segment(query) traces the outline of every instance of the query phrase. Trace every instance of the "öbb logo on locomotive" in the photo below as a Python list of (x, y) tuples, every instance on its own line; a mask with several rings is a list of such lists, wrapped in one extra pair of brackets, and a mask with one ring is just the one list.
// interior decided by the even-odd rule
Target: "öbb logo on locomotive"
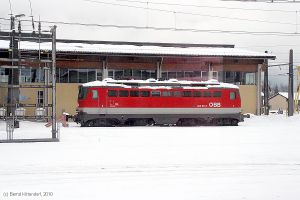
[(215, 80), (203, 81), (180, 81), (173, 79), (172, 80), (158, 81), (153, 79), (143, 80), (114, 80), (109, 78), (102, 81), (95, 81), (83, 84), (79, 86), (78, 103), (77, 113), (74, 120), (82, 126), (131, 126), (164, 125), (191, 126), (212, 124), (213, 125), (231, 125), (236, 126), (238, 123), (243, 121), (243, 116), (241, 113), (241, 100), (238, 86), (231, 84), (219, 82)]

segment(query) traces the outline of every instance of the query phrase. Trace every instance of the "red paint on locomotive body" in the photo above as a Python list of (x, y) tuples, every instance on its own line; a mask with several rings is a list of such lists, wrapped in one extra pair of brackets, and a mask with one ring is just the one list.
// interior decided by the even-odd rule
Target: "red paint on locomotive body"
[(157, 81), (153, 82), (139, 81), (116, 81), (109, 79), (109, 81), (87, 83), (80, 86), (78, 102), (78, 120), (81, 124), (91, 120), (112, 119), (115, 121), (120, 121), (133, 118), (144, 118), (151, 119), (156, 118), (156, 122), (161, 117), (167, 117), (179, 119), (184, 118), (188, 118), (199, 119), (203, 117), (210, 119), (217, 119), (219, 114), (219, 118), (230, 117), (231, 114), (235, 120), (242, 121), (241, 114), (241, 101), (238, 87), (233, 85), (215, 82), (195, 82), (191, 81), (179, 82), (164, 82)]

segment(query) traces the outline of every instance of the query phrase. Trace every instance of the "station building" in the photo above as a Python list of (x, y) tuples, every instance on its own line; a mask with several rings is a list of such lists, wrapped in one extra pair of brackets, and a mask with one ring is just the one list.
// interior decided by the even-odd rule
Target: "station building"
[[(242, 112), (257, 114), (257, 108), (261, 106), (260, 100), (261, 88), (261, 73), (265, 68), (265, 64), (268, 59), (275, 59), (275, 56), (267, 53), (257, 52), (235, 48), (234, 45), (183, 44), (157, 43), (115, 42), (104, 41), (58, 40), (57, 45), (57, 69), (56, 73), (57, 87), (57, 115), (66, 112), (75, 115), (77, 104), (78, 85), (84, 83), (97, 80), (102, 80), (106, 78), (121, 79), (129, 80), (127, 79), (145, 80), (151, 78), (163, 80), (173, 79), (203, 81), (211, 79), (215, 79), (221, 82), (231, 83), (239, 85), (242, 102)], [(20, 65), (20, 85), (28, 85), (43, 84), (48, 81), (49, 73), (51, 65), (51, 42), (42, 43), (28, 42), (23, 42), (19, 43)], [(25, 105), (28, 104), (34, 104), (40, 107), (45, 103), (45, 95), (50, 98), (47, 89), (33, 88), (20, 88), (20, 103)], [(2, 86), (8, 83), (8, 76), (6, 68), (10, 66), (9, 55), (9, 41), (5, 40), (0, 40), (0, 83)], [(0, 106), (5, 106), (7, 99), (7, 88), (2, 87), (0, 90)], [(30, 107), (26, 109), (26, 115), (34, 115), (34, 108)]]

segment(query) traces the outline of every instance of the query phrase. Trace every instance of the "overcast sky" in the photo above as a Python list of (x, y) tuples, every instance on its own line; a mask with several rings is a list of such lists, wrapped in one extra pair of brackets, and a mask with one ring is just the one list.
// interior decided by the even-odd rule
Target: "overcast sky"
[[(287, 32), (291, 33), (300, 32), (300, 26), (294, 25), (300, 22), (300, 3), (263, 3), (235, 2), (212, 0), (175, 0), (171, 1), (163, 0), (148, 0), (151, 2), (187, 4), (200, 5), (197, 7), (162, 5), (148, 3), (139, 3), (127, 2), (120, 0), (94, 0), (102, 3), (89, 2), (84, 0), (31, 0), (33, 13), (36, 20), (40, 17), (40, 20), (73, 22), (107, 24), (180, 28), (230, 30), (234, 30), (256, 32)], [(143, 30), (74, 26), (62, 25), (58, 24), (58, 38), (75, 39), (122, 41), (162, 42), (181, 43), (191, 43), (234, 44), (238, 48), (243, 48), (263, 52), (267, 50), (275, 54), (277, 58), (274, 63), (288, 62), (288, 51), (293, 47), (295, 55), (294, 56), (296, 64), (300, 65), (300, 36), (261, 36), (250, 34), (243, 35), (222, 33), (188, 32)], [(13, 13), (17, 14), (24, 13), (29, 19), (30, 13), (30, 7), (29, 0), (11, 0)], [(287, 76), (277, 76), (287, 71), (287, 65), (280, 68), (273, 68), (270, 73), (270, 77), (273, 83), (280, 82), (280, 83), (287, 82)], [(0, 17), (4, 17), (8, 18), (10, 11), (9, 0), (0, 0)], [(110, 3), (127, 5), (139, 7), (148, 7), (149, 9), (142, 9), (113, 5), (104, 4), (105, 2)], [(0, 25), (2, 30), (8, 28), (8, 21), (0, 20)], [(216, 8), (208, 8), (210, 7), (224, 7), (250, 9), (262, 9), (260, 10), (247, 10)], [(176, 13), (156, 11), (150, 9), (157, 9), (174, 11)], [(49, 24), (44, 24), (42, 29), (49, 29)], [(182, 14), (177, 12), (195, 13), (193, 15)], [(282, 10), (280, 11), (261, 11), (262, 10)], [(27, 23), (25, 29), (30, 29)], [(238, 19), (229, 19), (227, 18), (240, 18)], [(269, 21), (267, 22), (257, 22), (259, 21)]]

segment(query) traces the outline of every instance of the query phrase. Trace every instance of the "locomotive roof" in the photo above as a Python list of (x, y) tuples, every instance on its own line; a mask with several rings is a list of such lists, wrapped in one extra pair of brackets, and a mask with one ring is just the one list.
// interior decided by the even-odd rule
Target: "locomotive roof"
[(170, 89), (174, 87), (181, 87), (185, 89), (195, 89), (216, 88), (229, 88), (238, 89), (238, 86), (232, 84), (219, 82), (218, 81), (213, 79), (206, 81), (188, 81), (173, 79), (168, 80), (160, 81), (154, 79), (140, 80), (116, 80), (109, 78), (107, 78), (102, 81), (95, 81), (82, 84), (83, 87), (117, 87), (130, 88), (134, 87), (145, 88), (163, 88)]

